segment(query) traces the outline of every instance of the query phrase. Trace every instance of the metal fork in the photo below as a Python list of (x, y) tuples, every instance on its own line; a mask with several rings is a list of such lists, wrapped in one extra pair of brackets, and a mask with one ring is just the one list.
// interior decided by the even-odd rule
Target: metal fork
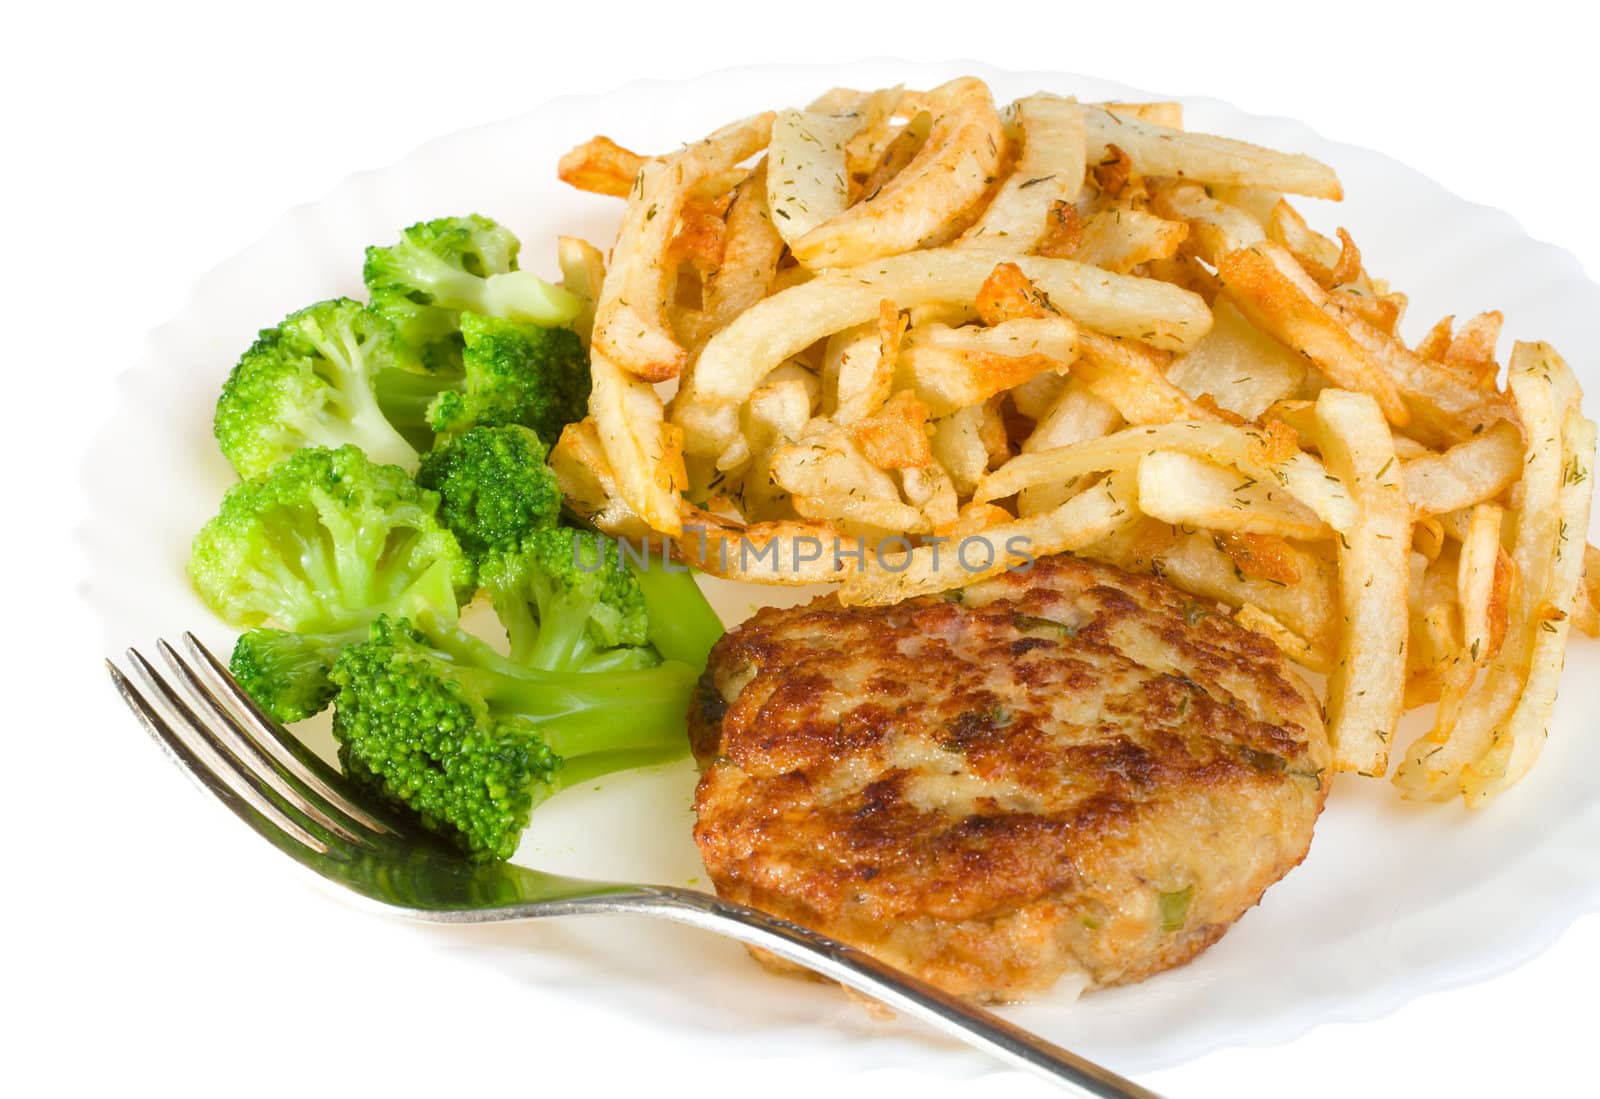
[(375, 802), (264, 714), (193, 634), (184, 633), (187, 658), (164, 640), (157, 645), (170, 677), (132, 648), (126, 658), (144, 689), (109, 660), (106, 668), (127, 705), (179, 767), (267, 841), (305, 867), (382, 910), (412, 920), (440, 923), (478, 923), (606, 913), (636, 913), (713, 931), (806, 968), (936, 1027), (1008, 1063), (1088, 1095), (1120, 1099), (1157, 1099), (1153, 1092), (852, 947), (785, 920), (699, 892), (674, 887), (589, 881), (555, 876), (508, 863), (477, 863)]

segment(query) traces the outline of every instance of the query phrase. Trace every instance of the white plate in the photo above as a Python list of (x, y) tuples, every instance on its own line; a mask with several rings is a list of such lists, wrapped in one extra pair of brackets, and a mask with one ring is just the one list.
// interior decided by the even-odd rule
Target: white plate
[[(217, 386), (256, 330), (304, 303), (339, 293), (359, 295), (362, 248), (421, 218), (479, 210), (506, 222), (524, 240), (523, 265), (552, 278), (558, 232), (609, 244), (620, 206), (557, 184), (554, 164), (567, 147), (598, 132), (645, 150), (675, 147), (742, 113), (807, 101), (828, 86), (931, 85), (965, 71), (986, 77), (1002, 101), (1040, 88), (1083, 98), (1165, 98), (1097, 79), (1050, 73), (1009, 74), (974, 65), (866, 64), (733, 70), (684, 83), (638, 83), (602, 96), (556, 101), (524, 117), (435, 140), (393, 166), (350, 178), (322, 201), (292, 210), (266, 238), (206, 275), (180, 315), (153, 335), (147, 359), (126, 377), (118, 410), (92, 454), (91, 596), (109, 631), (108, 651), (190, 625), (221, 647), (231, 640), (192, 594), (182, 573), (189, 541), (232, 479), (208, 432)], [(1600, 700), (1600, 644), (1575, 640), (1546, 756), (1521, 785), (1481, 812), (1403, 804), (1386, 783), (1338, 779), (1308, 859), (1200, 960), (1139, 985), (1071, 1001), (1063, 995), (1007, 1010), (1015, 1020), (1128, 1073), (1170, 1065), (1223, 1046), (1282, 1042), (1320, 1022), (1374, 1018), (1425, 992), (1484, 978), (1530, 958), (1600, 899), (1600, 741), (1590, 734)], [(978, 1071), (986, 1064), (903, 1023), (875, 1024), (831, 988), (770, 977), (725, 945), (690, 932), (627, 920), (565, 926), (544, 940), (562, 951), (530, 961), (521, 945), (418, 935), (416, 949), (458, 948), (480, 964), (508, 962), (549, 975), (518, 988), (530, 1017), (559, 1018), (566, 997), (597, 999), (672, 1032), (686, 1056), (735, 1044), (744, 1057), (807, 1051), (865, 1069), (917, 1059), (951, 1073)], [(1409, 337), (1444, 313), (1503, 309), (1509, 337), (1550, 339), (1594, 387), (1600, 293), (1569, 254), (1527, 238), (1507, 215), (1466, 202), (1397, 162), (1364, 149), (1327, 142), (1296, 122), (1246, 115), (1215, 100), (1185, 99), (1190, 127), (1313, 154), (1337, 168), (1350, 198), (1342, 205), (1302, 202), (1313, 223), (1350, 228), (1370, 267), (1410, 294)], [(541, 809), (518, 858), (561, 873), (704, 884), (689, 832), (693, 769), (686, 763), (571, 791)], [(742, 588), (718, 596), (738, 616), (784, 592)]]

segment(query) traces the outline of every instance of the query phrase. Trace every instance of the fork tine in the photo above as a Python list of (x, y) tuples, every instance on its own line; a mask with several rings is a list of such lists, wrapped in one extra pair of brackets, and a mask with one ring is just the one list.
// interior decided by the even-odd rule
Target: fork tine
[(260, 804), (236, 790), (207, 765), (186, 741), (181, 737), (114, 662), (106, 660), (106, 667), (115, 686), (125, 703), (162, 749), (189, 778), (275, 846), (292, 852), (296, 846), (321, 854), (327, 854), (327, 845), (275, 811), (267, 804)]
[[(244, 734), (275, 757), (281, 767), (322, 798), (324, 802), (374, 831), (401, 838), (413, 834), (413, 829), (370, 809), (341, 789), (347, 783), (343, 777), (263, 711), (251, 696), (239, 686), (222, 662), (190, 631), (183, 633), (186, 648), (208, 673), (206, 677), (223, 695), (241, 721)], [(207, 699), (215, 704), (216, 696), (206, 692)]]
[(229, 781), (247, 799), (270, 807), (277, 816), (295, 823), (303, 833), (317, 837), (325, 853), (334, 856), (348, 855), (350, 844), (360, 845), (362, 841), (336, 828), (327, 828), (278, 794), (235, 750), (212, 726), (200, 718), (183, 698), (138, 650), (130, 648), (125, 652), (136, 672), (170, 714), (176, 717), (212, 756), (213, 767), (225, 781)]
[(369, 843), (372, 832), (366, 824), (355, 819), (332, 802), (293, 778), (279, 762), (261, 746), (167, 641), (160, 639), (157, 643), (158, 650), (192, 696), (204, 704), (222, 726), (209, 725), (210, 732), (219, 739), (226, 739), (234, 757), (276, 791), (279, 797), (324, 827), (355, 843)]

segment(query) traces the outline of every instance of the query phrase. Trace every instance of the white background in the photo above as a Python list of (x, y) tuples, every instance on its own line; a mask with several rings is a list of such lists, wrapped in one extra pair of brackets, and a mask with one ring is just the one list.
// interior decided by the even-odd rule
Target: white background
[[(1295, 116), (1330, 137), (1394, 154), (1468, 198), (1507, 209), (1536, 237), (1560, 242), (1600, 274), (1600, 206), (1595, 197), (1593, 38), (1557, 5), (1525, 2), (1424, 17), (1397, 3), (1322, 5), (967, 3), (715, 5), (388, 3), (370, 9), (281, 0), (261, 5), (32, 6), (8, 17), (0, 73), (3, 112), (4, 448), (9, 507), (4, 523), (6, 750), (0, 797), (7, 825), (4, 1072), (11, 1094), (93, 1094), (152, 1082), (168, 1094), (448, 1092), (454, 1094), (758, 1092), (765, 1097), (917, 1090), (922, 1097), (1049, 1094), (1018, 1076), (949, 1081), (918, 1066), (853, 1078), (797, 1049), (791, 1062), (689, 1062), (637, 1020), (584, 1000), (559, 1019), (476, 1017), (473, 992), (511, 979), (464, 957), (417, 949), (418, 931), (348, 911), (303, 886), (190, 790), (119, 710), (97, 667), (105, 639), (76, 594), (81, 561), (71, 531), (84, 518), (78, 468), (87, 437), (116, 401), (115, 378), (206, 269), (261, 235), (288, 206), (317, 198), (350, 172), (391, 162), (431, 136), (512, 115), (559, 94), (601, 91), (638, 77), (685, 77), (726, 65), (896, 56), (925, 61), (971, 55), (1005, 68), (1083, 71), (1158, 91), (1215, 95), (1251, 112)], [(1587, 917), (1533, 964), (1478, 986), (1423, 998), (1381, 1021), (1326, 1024), (1287, 1046), (1222, 1052), (1141, 1080), (1168, 1096), (1492, 1094), (1592, 1091), (1593, 981), (1600, 972), (1600, 920)]]

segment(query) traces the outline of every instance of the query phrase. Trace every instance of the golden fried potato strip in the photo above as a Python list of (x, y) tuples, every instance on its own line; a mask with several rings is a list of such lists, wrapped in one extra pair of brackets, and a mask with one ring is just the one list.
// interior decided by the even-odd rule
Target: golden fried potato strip
[(608, 137), (598, 135), (565, 153), (558, 163), (558, 178), (579, 190), (616, 197), (627, 197), (647, 159), (617, 144)]
[(687, 352), (677, 341), (667, 316), (667, 305), (676, 287), (677, 272), (667, 259), (685, 207), (697, 183), (718, 172), (726, 171), (766, 147), (773, 118), (771, 112), (741, 120), (672, 155), (647, 161), (636, 176), (612, 253), (611, 268), (596, 309), (593, 340), (595, 350), (626, 372), (652, 382), (676, 377), (687, 361)]
[(662, 402), (652, 385), (622, 369), (597, 350), (590, 351), (591, 380), (590, 411), (607, 461), (616, 480), (617, 492), (629, 509), (655, 531), (676, 536), (680, 529), (678, 493), (684, 482), (681, 428), (665, 422)]
[(1336, 385), (1373, 395), (1388, 421), (1396, 426), (1405, 426), (1411, 417), (1392, 378), (1346, 328), (1322, 309), (1326, 294), (1281, 247), (1266, 241), (1217, 256), (1216, 266), (1223, 294), (1256, 326), (1312, 361)]
[(1343, 193), (1334, 170), (1311, 157), (1300, 154), (1287, 154), (1222, 137), (1181, 131), (1093, 106), (1084, 108), (1090, 163), (1104, 161), (1106, 148), (1113, 144), (1126, 152), (1141, 175), (1180, 177), (1204, 182), (1258, 187), (1328, 199), (1340, 199)]
[(929, 407), (910, 390), (902, 390), (892, 397), (872, 415), (856, 421), (849, 428), (851, 437), (869, 462), (881, 469), (909, 469), (925, 467), (933, 462), (927, 425), (930, 418)]
[(1119, 472), (1046, 514), (994, 524), (959, 538), (953, 546), (936, 543), (917, 547), (898, 557), (870, 559), (864, 568), (848, 577), (838, 593), (844, 605), (882, 605), (971, 584), (1012, 568), (1024, 567), (1037, 557), (1084, 548), (1136, 519), (1135, 494), (1132, 472)]
[[(943, 248), (901, 255), (827, 273), (774, 294), (745, 312), (708, 343), (698, 362), (690, 391), (695, 400), (740, 402), (773, 366), (831, 334), (875, 318), (881, 300), (889, 297), (903, 309), (934, 302), (973, 302), (995, 265), (992, 257), (977, 251)], [(1013, 261), (1065, 317), (1104, 333), (1140, 340), (1157, 348), (1184, 349), (1200, 339), (1210, 327), (1210, 311), (1197, 295), (1155, 280), (1115, 274), (1072, 261), (1019, 256)]]
[(981, 198), (998, 169), (1005, 136), (987, 86), (973, 78), (959, 78), (929, 92), (925, 100), (932, 120), (928, 138), (910, 162), (878, 191), (791, 242), (791, 249), (802, 264), (813, 269), (851, 266), (916, 248)]
[(1380, 777), (1386, 771), (1390, 744), (1404, 704), (1409, 571), (1410, 511), (1390, 432), (1375, 401), (1368, 395), (1330, 389), (1319, 394), (1315, 408), (1318, 442), (1329, 472), (1344, 484), (1359, 508), (1360, 518), (1339, 540), (1340, 604), (1344, 619), (1336, 664), (1328, 679), (1326, 708), (1335, 769)]
[(1528, 444), (1511, 556), (1515, 577), (1503, 644), (1459, 706), (1443, 709), (1430, 732), (1413, 744), (1394, 780), (1407, 797), (1444, 801), (1458, 794), (1474, 806), (1520, 777), (1540, 749), (1551, 709), (1571, 612), (1581, 586), (1593, 456), (1594, 427), (1577, 408), (1575, 383), (1565, 362), (1548, 345), (1518, 343), (1512, 355), (1507, 382)]
[(1149, 452), (1165, 449), (1178, 450), (1215, 461), (1227, 461), (1257, 480), (1278, 483), (1336, 532), (1349, 532), (1358, 519), (1357, 504), (1343, 480), (1331, 476), (1323, 464), (1291, 443), (1285, 448), (1276, 446), (1268, 430), (1217, 423), (1184, 422), (1131, 427), (1104, 437), (1070, 446), (1021, 454), (985, 478), (974, 491), (975, 498), (985, 501), (1004, 499), (1032, 485), (1061, 482), (1090, 473), (1116, 469), (1132, 469)]
[(1069, 209), (1082, 187), (1085, 175), (1085, 135), (1082, 111), (1076, 101), (1041, 93), (1017, 101), (1014, 105), (1015, 120), (1021, 135), (1022, 149), (1015, 166), (975, 223), (958, 238), (956, 247), (984, 248), (1017, 253), (1030, 252), (1053, 230), (1051, 211)]

